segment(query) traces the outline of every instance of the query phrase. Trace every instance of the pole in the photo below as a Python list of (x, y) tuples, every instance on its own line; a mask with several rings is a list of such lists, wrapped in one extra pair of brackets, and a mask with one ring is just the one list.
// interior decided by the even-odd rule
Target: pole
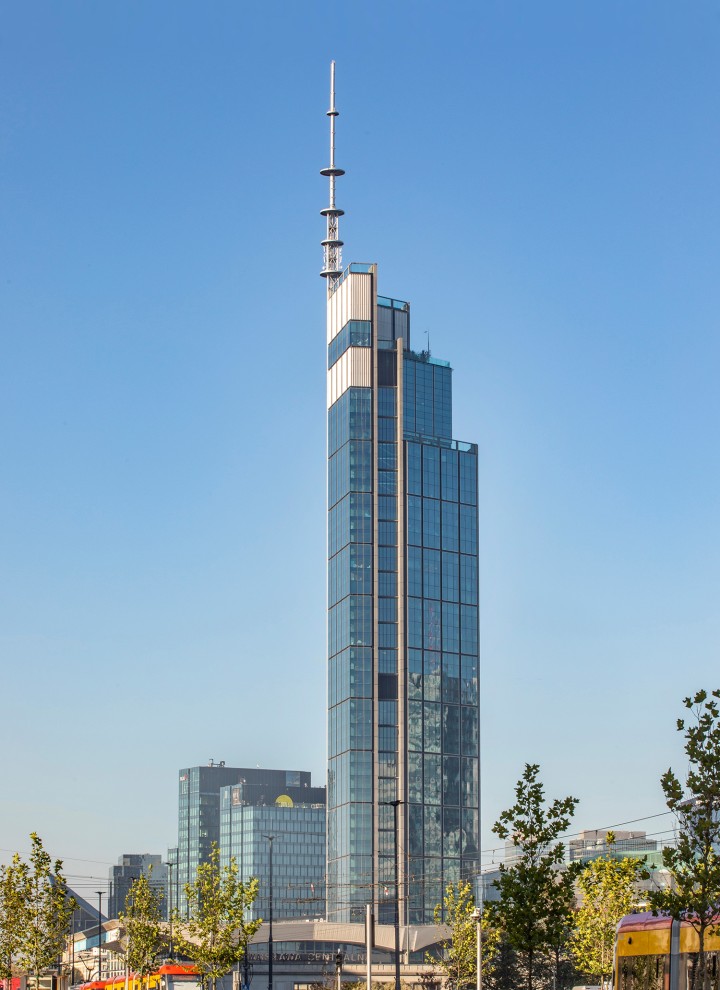
[(178, 912), (180, 908), (179, 891), (179, 845), (178, 845), (176, 862), (175, 863), (175, 907)]
[(102, 944), (101, 940), (102, 936), (102, 903), (103, 891), (96, 891), (99, 899), (98, 918), (98, 981), (102, 981)]
[(372, 904), (366, 905), (366, 990), (372, 990), (372, 955), (373, 933), (373, 927)]
[(476, 907), (473, 913), (473, 916), (476, 922), (476, 990), (482, 990), (482, 912), (480, 907)]
[(72, 915), (72, 931), (71, 954), (71, 963), (70, 986), (74, 986), (75, 962), (75, 919), (76, 909), (74, 909)]
[(273, 841), (276, 836), (264, 835), (269, 843), (269, 920), (268, 951), (268, 990), (273, 990)]
[(168, 859), (169, 880), (168, 887), (168, 909), (169, 931), (169, 953), (171, 960), (173, 956), (173, 922), (172, 909), (173, 905), (172, 896), (172, 869), (174, 864)]
[(339, 949), (335, 956), (336, 976), (336, 990), (342, 990), (342, 967), (344, 959), (344, 953)]
[(130, 942), (130, 930), (128, 930), (127, 933), (126, 961), (125, 966), (125, 990), (129, 990), (129, 964)]
[(394, 864), (395, 886), (394, 925), (395, 978), (395, 990), (401, 990), (400, 969), (400, 943), (399, 920), (399, 880), (398, 857), (398, 809), (402, 801), (397, 799), (391, 802), (394, 810)]

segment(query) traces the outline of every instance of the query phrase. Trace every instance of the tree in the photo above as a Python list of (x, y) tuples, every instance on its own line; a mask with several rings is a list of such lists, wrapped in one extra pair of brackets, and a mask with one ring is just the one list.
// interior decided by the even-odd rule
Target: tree
[(668, 808), (675, 814), (679, 826), (676, 846), (663, 848), (663, 863), (670, 873), (672, 884), (668, 889), (650, 892), (649, 897), (654, 913), (664, 913), (692, 925), (698, 935), (699, 949), (691, 986), (706, 990), (708, 978), (705, 956), (705, 938), (718, 929), (717, 916), (720, 911), (720, 858), (717, 851), (720, 838), (720, 711), (718, 706), (720, 688), (709, 694), (703, 690), (683, 700), (684, 707), (691, 713), (692, 720), (678, 719), (677, 730), (685, 734), (684, 750), (689, 762), (684, 786), (670, 767), (663, 775), (661, 783)]
[(577, 885), (582, 896), (582, 902), (576, 914), (574, 930), (570, 942), (570, 948), (578, 968), (584, 973), (598, 980), (603, 987), (609, 983), (612, 974), (614, 945), (617, 925), (620, 919), (638, 907), (637, 882), (648, 877), (642, 861), (632, 857), (617, 857), (613, 855), (614, 833), (608, 832), (605, 840), (609, 850), (607, 855), (595, 859), (586, 864), (579, 875)]
[(53, 863), (36, 832), (30, 835), (32, 846), (28, 863), (17, 858), (13, 858), (15, 892), (13, 896), (16, 908), (19, 937), (17, 944), (17, 958), (19, 966), (35, 977), (37, 983), (42, 972), (57, 961), (61, 957), (69, 931), (71, 917), (77, 905), (73, 898), (68, 895), (67, 885), (62, 873), (62, 860), (57, 860)]
[(539, 780), (539, 765), (526, 764), (524, 772), (515, 789), (515, 805), (502, 813), (492, 830), (502, 839), (512, 839), (518, 851), (517, 860), (509, 865), (501, 864), (499, 879), (494, 882), (500, 894), (497, 909), (507, 941), (517, 951), (523, 954), (526, 967), (526, 988), (532, 990), (539, 958), (552, 950), (564, 887), (557, 874), (564, 857), (564, 846), (556, 840), (567, 829), (578, 801), (574, 796), (555, 800), (546, 808), (543, 785)]
[(120, 915), (120, 921), (125, 925), (127, 965), (130, 969), (145, 978), (155, 969), (162, 956), (165, 945), (165, 937), (161, 925), (163, 891), (154, 889), (151, 885), (152, 866), (147, 873), (143, 873), (132, 882), (126, 898), (126, 912)]
[(20, 923), (22, 904), (22, 882), (23, 870), (20, 856), (16, 853), (9, 864), (0, 867), (0, 979), (11, 979), (13, 958), (17, 955), (20, 943)]
[(173, 920), (178, 927), (176, 941), (178, 950), (192, 960), (198, 968), (204, 986), (209, 979), (214, 990), (217, 979), (228, 973), (235, 963), (242, 961), (249, 941), (262, 924), (262, 919), (247, 921), (245, 914), (256, 898), (259, 886), (257, 877), (245, 882), (238, 880), (238, 869), (234, 856), (227, 867), (220, 868), (218, 845), (213, 843), (209, 861), (199, 864), (195, 881), (184, 888), (188, 904), (189, 920), (181, 922), (176, 912)]
[[(437, 905), (434, 912), (434, 920), (437, 925), (446, 925), (450, 930), (450, 938), (440, 943), (442, 954), (439, 958), (428, 957), (428, 963), (437, 966), (441, 973), (444, 985), (454, 990), (475, 986), (477, 970), (477, 924), (475, 916), (475, 904), (471, 882), (461, 881), (456, 884), (448, 884), (442, 904)], [(482, 918), (482, 972), (484, 977), (490, 974), (499, 938), (499, 932), (491, 913), (485, 912)]]

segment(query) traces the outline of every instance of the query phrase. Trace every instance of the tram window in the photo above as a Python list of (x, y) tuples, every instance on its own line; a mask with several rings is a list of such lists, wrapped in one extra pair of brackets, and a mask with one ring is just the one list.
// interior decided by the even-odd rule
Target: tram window
[(663, 990), (665, 979), (665, 966), (666, 958), (662, 953), (631, 957), (624, 959), (620, 968), (620, 985), (619, 990)]

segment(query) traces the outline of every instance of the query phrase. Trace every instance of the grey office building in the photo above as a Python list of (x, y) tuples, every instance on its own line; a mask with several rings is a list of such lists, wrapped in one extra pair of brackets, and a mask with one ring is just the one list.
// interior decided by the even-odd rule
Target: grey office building
[(133, 881), (143, 875), (147, 875), (153, 888), (163, 892), (162, 915), (165, 920), (168, 915), (168, 906), (166, 894), (167, 882), (167, 867), (160, 854), (123, 854), (118, 860), (118, 864), (111, 867), (109, 871), (108, 904), (108, 917), (114, 919), (126, 911), (126, 899)]

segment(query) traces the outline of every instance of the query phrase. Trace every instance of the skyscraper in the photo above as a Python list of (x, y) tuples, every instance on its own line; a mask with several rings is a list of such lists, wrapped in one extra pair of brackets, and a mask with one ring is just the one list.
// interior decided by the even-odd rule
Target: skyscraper
[(478, 529), (477, 506), (477, 446), (452, 439), (452, 371), (449, 364), (411, 346), (409, 303), (379, 294), (376, 264), (342, 264), (339, 219), (344, 213), (335, 205), (335, 181), (344, 172), (335, 166), (334, 65), (331, 78), (330, 166), (322, 171), (330, 185), (323, 272), (327, 287), (328, 386), (328, 600), (329, 724), (327, 917), (331, 921), (361, 921), (370, 902), (380, 923), (393, 921), (397, 842), (400, 924), (429, 924), (447, 883), (475, 876), (479, 861)]

